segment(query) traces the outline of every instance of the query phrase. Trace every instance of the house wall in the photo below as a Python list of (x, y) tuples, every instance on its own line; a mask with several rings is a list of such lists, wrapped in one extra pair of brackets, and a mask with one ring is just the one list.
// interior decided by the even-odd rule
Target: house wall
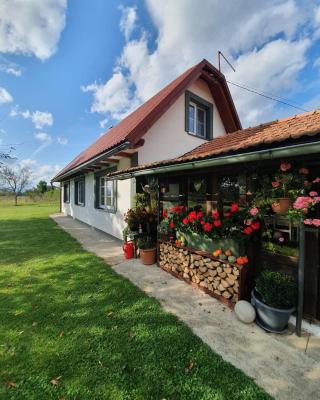
[[(69, 215), (76, 219), (86, 223), (107, 233), (120, 239), (122, 239), (122, 232), (125, 227), (124, 219), (124, 215), (131, 206), (135, 193), (135, 180), (131, 179), (119, 181), (117, 183), (117, 209), (116, 213), (112, 213), (99, 209), (95, 208), (94, 181), (94, 173), (85, 174), (85, 206), (76, 205), (74, 201), (74, 192), (75, 188), (74, 179), (70, 180), (70, 203), (63, 203), (63, 188), (61, 192), (62, 200), (62, 211), (65, 215)], [(119, 162), (118, 169), (127, 168), (130, 166), (130, 159), (124, 159)]]
[[(167, 111), (159, 119), (149, 130), (144, 136), (145, 142), (143, 147), (139, 150), (138, 159), (139, 164), (143, 164), (152, 162), (176, 157), (182, 155), (207, 141), (189, 134), (185, 130), (185, 93), (183, 93)], [(200, 79), (188, 87), (188, 90), (213, 104), (213, 137), (217, 137), (225, 134), (226, 132), (219, 113), (211, 94), (209, 87), (203, 80)]]

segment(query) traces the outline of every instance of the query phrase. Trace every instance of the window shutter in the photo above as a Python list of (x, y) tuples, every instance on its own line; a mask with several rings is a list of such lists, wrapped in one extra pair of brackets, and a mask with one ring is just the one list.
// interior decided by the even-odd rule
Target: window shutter
[(78, 181), (75, 181), (74, 184), (74, 196), (75, 204), (78, 204)]
[(94, 183), (94, 204), (95, 208), (99, 208), (99, 195), (100, 189), (99, 184), (100, 186), (100, 180), (99, 176), (95, 176)]

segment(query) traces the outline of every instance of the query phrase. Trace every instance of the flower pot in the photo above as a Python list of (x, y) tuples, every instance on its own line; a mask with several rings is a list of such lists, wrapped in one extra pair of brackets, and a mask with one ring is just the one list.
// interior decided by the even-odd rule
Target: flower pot
[(145, 265), (150, 265), (155, 263), (156, 261), (156, 248), (152, 248), (154, 249), (140, 249), (140, 258), (141, 262)]
[(282, 214), (286, 213), (293, 204), (293, 199), (291, 198), (277, 198), (279, 199), (275, 199), (271, 206), (273, 211), (277, 214)]
[(294, 311), (296, 307), (292, 307), (288, 309), (281, 309), (272, 307), (267, 305), (260, 300), (257, 291), (254, 289), (251, 293), (251, 303), (256, 309), (257, 314), (256, 323), (265, 330), (269, 332), (278, 333), (284, 332), (287, 328), (289, 319), (291, 315)]

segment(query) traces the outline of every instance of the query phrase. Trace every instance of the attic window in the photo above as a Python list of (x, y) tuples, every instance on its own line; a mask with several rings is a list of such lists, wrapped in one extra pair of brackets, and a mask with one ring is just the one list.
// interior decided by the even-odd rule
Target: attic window
[(185, 130), (190, 134), (198, 137), (203, 139), (210, 140), (213, 136), (212, 132), (213, 120), (213, 105), (205, 100), (194, 94), (186, 90), (185, 105)]

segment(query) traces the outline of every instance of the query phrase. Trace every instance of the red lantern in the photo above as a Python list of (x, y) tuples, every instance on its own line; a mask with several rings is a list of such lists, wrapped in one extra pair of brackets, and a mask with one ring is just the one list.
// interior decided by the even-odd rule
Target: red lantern
[(124, 254), (126, 259), (130, 259), (134, 258), (134, 246), (133, 242), (126, 242), (123, 244), (123, 248)]

